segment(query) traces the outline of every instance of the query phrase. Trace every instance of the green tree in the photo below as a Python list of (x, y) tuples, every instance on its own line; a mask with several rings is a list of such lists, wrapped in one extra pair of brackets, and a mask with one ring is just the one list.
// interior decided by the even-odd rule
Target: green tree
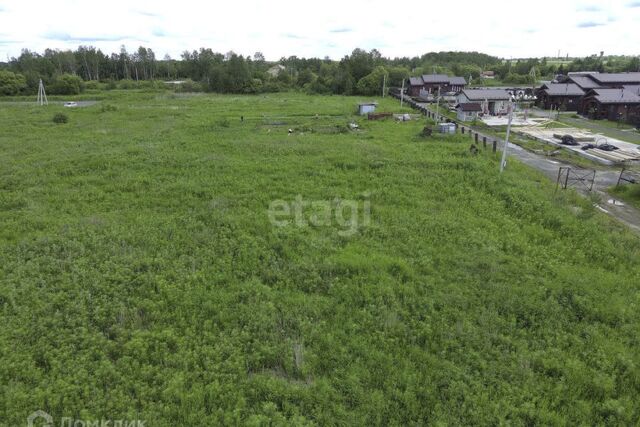
[(0, 95), (17, 95), (27, 87), (26, 78), (22, 74), (18, 74), (8, 71), (4, 70), (0, 70)]
[(381, 93), (383, 85), (383, 80), (388, 77), (388, 73), (383, 66), (379, 66), (374, 69), (371, 73), (359, 80), (356, 86), (357, 92), (364, 95), (373, 95)]
[(64, 74), (57, 77), (54, 82), (50, 87), (50, 94), (70, 95), (77, 94), (81, 93), (84, 89), (84, 84), (81, 78), (77, 76), (68, 74)]

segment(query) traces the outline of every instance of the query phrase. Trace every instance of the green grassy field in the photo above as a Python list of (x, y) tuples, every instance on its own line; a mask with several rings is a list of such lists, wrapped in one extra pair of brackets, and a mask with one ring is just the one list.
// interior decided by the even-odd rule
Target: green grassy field
[[(420, 139), (421, 123), (370, 122), (351, 115), (360, 99), (282, 94), (263, 96), (173, 95), (169, 93), (110, 92), (96, 106), (65, 110), (70, 123), (57, 125), (51, 119), (61, 106), (0, 105), (0, 362), (0, 425), (24, 425), (28, 415), (39, 408), (54, 416), (86, 420), (142, 419), (148, 425), (634, 425), (640, 421), (640, 239), (570, 192), (554, 194), (552, 182), (513, 160), (503, 177), (498, 176), (498, 159), (489, 152), (473, 157), (460, 137)], [(340, 215), (325, 223), (313, 222), (308, 205), (302, 212), (305, 221), (277, 227), (268, 217), (273, 202), (297, 200), (327, 202)], [(397, 101), (384, 99), (378, 111), (399, 111)], [(353, 217), (336, 198), (350, 204), (361, 217)], [(346, 125), (356, 119), (362, 130), (352, 132)], [(363, 220), (368, 204), (371, 220)]]

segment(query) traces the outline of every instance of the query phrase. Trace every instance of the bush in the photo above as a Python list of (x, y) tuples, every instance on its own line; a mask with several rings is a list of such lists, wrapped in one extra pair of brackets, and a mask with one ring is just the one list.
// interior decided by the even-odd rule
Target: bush
[(16, 95), (23, 91), (27, 86), (26, 78), (20, 74), (16, 74), (10, 71), (0, 70), (0, 95)]
[(216, 124), (218, 127), (227, 128), (230, 126), (230, 122), (228, 119), (224, 118), (219, 120), (218, 120)]
[(69, 120), (67, 115), (63, 113), (56, 113), (53, 117), (53, 122), (59, 124), (63, 124), (68, 122), (68, 120)]
[(73, 75), (68, 74), (64, 74), (57, 77), (52, 85), (51, 85), (49, 90), (51, 94), (66, 95), (72, 95), (81, 93), (84, 89), (84, 82), (80, 77)]
[(138, 88), (138, 86), (135, 81), (134, 81), (130, 79), (123, 79), (125, 80), (121, 80), (118, 84), (118, 88), (123, 90), (136, 89)]
[(112, 112), (117, 110), (116, 106), (109, 104), (103, 104), (101, 107), (101, 112)]

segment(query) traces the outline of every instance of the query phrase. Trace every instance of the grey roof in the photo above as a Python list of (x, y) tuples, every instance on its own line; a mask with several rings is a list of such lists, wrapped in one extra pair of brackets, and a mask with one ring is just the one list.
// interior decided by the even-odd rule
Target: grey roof
[(461, 92), (470, 100), (473, 101), (496, 100), (510, 100), (511, 97), (507, 91), (503, 89), (466, 89)]
[(589, 96), (594, 96), (601, 104), (625, 104), (629, 103), (634, 104), (640, 104), (640, 95), (637, 90), (629, 89), (605, 89), (600, 88), (596, 89), (592, 89), (589, 93)]
[(409, 81), (410, 86), (422, 86), (424, 83), (422, 79), (422, 77), (411, 77), (410, 76)]
[(576, 84), (572, 83), (551, 83), (540, 87), (545, 92), (550, 96), (581, 96), (586, 93)]
[(455, 76), (450, 78), (450, 85), (455, 86), (463, 86), (467, 84), (467, 83), (464, 77), (455, 77)]
[(450, 82), (450, 78), (447, 75), (443, 74), (430, 74), (428, 75), (422, 75), (422, 80), (423, 78), (424, 83), (440, 83), (447, 84)]
[(460, 103), (456, 105), (456, 108), (461, 110), (465, 112), (478, 112), (482, 111), (482, 107), (481, 107), (480, 103)]
[(621, 83), (632, 84), (636, 83), (640, 84), (640, 72), (632, 72), (628, 73), (595, 73), (589, 76), (594, 80), (602, 84)]
[(589, 76), (577, 75), (570, 75), (569, 80), (573, 82), (583, 89), (590, 89), (595, 88), (601, 86), (591, 78)]

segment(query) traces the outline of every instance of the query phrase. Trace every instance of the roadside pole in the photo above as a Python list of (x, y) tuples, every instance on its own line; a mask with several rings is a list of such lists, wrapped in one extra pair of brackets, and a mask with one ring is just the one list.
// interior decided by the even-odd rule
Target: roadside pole
[(440, 91), (440, 86), (438, 86), (438, 95), (436, 101), (436, 121), (438, 121), (439, 113), (439, 109)]
[(500, 168), (500, 173), (502, 173), (506, 165), (507, 151), (508, 146), (512, 121), (513, 111), (513, 101), (510, 101), (508, 108), (508, 124), (507, 131), (502, 157)]

